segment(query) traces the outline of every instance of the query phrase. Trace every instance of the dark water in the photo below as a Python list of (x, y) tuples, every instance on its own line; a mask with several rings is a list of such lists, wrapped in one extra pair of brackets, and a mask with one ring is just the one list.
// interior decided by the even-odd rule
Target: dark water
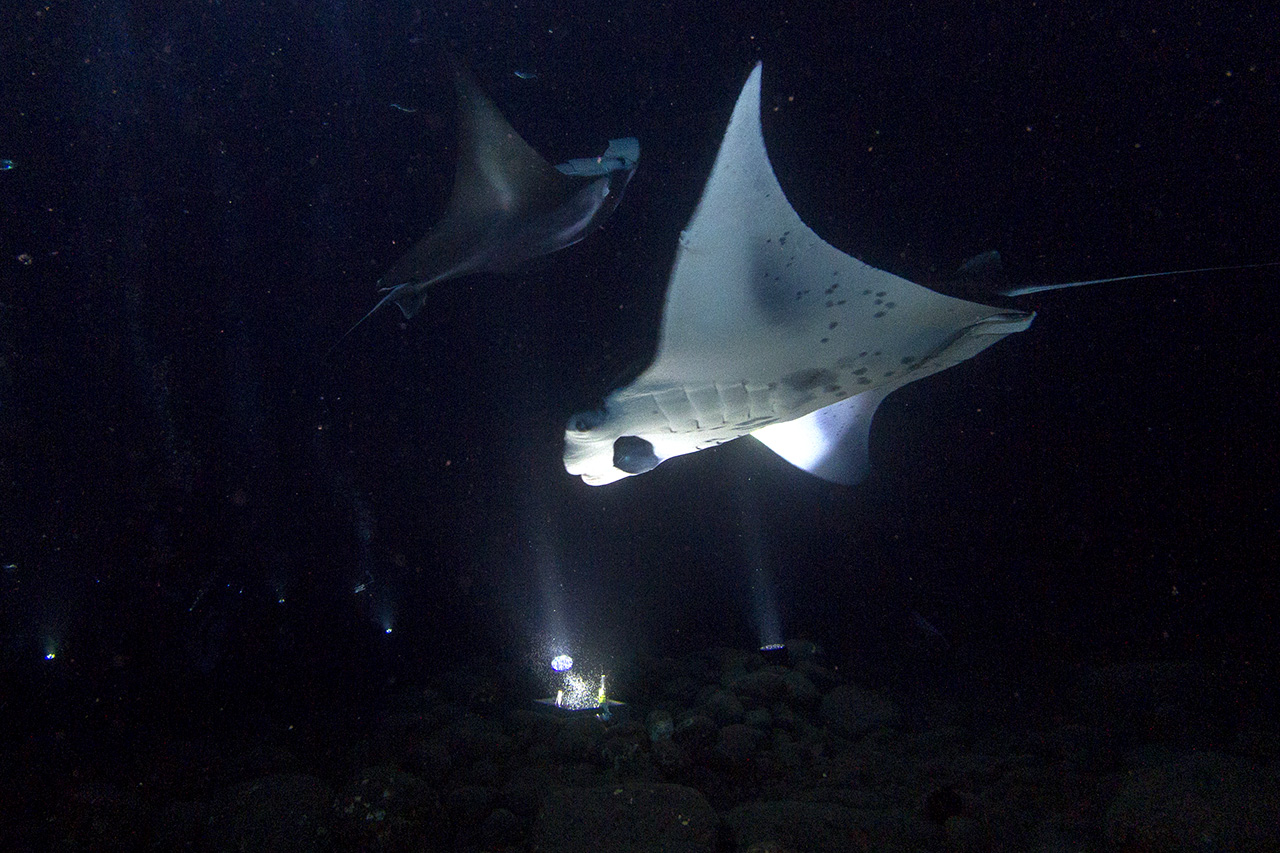
[[(814, 480), (746, 441), (687, 457), (612, 487), (591, 490), (562, 471), (562, 425), (653, 352), (665, 278), (739, 88), (755, 61), (764, 61), (764, 130), (776, 174), (802, 218), (837, 247), (916, 282), (938, 283), (969, 256), (997, 247), (1016, 285), (1280, 258), (1280, 70), (1273, 5), (940, 3), (836, 4), (335, 4), (17, 4), (5, 13), (1, 155), (15, 166), (0, 173), (0, 654), (4, 710), (30, 739), (55, 729), (95, 742), (105, 766), (145, 732), (227, 724), (286, 707), (319, 716), (358, 713), (388, 689), (485, 658), (531, 689), (553, 638), (618, 673), (641, 655), (679, 654), (716, 644), (755, 647), (762, 599), (775, 601), (782, 633), (821, 642), (829, 660), (895, 686), (969, 678), (1052, 703), (1047, 670), (1130, 661), (1196, 661), (1222, 675), (1224, 719), (1273, 706), (1278, 620), (1277, 273), (1266, 271), (1183, 277), (1024, 297), (1037, 323), (972, 361), (894, 393), (876, 417), (870, 480), (851, 490)], [(622, 204), (601, 233), (509, 276), (476, 276), (444, 285), (411, 323), (387, 311), (324, 359), (323, 354), (373, 302), (375, 280), (429, 227), (447, 198), (453, 165), (453, 100), (444, 49), (461, 56), (520, 133), (553, 162), (598, 151), (610, 136), (639, 136), (643, 160)], [(951, 658), (940, 663), (916, 616), (941, 633)]]

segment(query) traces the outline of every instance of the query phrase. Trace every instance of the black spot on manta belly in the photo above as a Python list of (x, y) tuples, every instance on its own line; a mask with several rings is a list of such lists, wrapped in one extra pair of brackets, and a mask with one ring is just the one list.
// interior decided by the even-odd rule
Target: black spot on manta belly
[(837, 375), (828, 370), (820, 368), (809, 368), (794, 372), (782, 378), (783, 382), (792, 389), (800, 391), (809, 391), (823, 384), (829, 385), (834, 383), (838, 379)]

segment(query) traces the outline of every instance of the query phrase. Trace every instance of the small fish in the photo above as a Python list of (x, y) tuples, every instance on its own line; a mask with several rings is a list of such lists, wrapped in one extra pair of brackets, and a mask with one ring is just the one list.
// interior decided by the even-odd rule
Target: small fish
[(405, 107), (396, 103), (391, 103), (390, 107), (399, 111), (412, 114), (417, 112), (417, 108), (411, 108)]
[(537, 72), (533, 70), (516, 70), (512, 73), (518, 78), (522, 80), (533, 80), (538, 78)]

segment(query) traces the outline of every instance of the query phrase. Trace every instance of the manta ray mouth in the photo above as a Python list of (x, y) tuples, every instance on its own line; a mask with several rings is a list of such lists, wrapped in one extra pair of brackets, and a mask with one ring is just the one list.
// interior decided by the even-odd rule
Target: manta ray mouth
[(614, 467), (629, 474), (638, 474), (648, 472), (657, 466), (661, 461), (656, 455), (653, 445), (648, 441), (638, 436), (630, 435), (620, 437), (614, 441), (613, 463)]

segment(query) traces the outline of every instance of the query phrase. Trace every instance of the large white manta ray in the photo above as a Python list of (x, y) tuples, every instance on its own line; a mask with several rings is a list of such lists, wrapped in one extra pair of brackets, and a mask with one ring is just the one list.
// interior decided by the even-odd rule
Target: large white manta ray
[(700, 202), (680, 241), (666, 297), (656, 359), (637, 379), (607, 396), (603, 410), (574, 414), (566, 428), (565, 468), (591, 485), (601, 485), (651, 470), (664, 460), (751, 435), (803, 470), (839, 484), (853, 484), (864, 478), (868, 467), (868, 433), (877, 405), (896, 388), (967, 360), (1011, 333), (1028, 329), (1034, 313), (997, 308), (946, 296), (856, 260), (827, 243), (801, 221), (785, 196), (768, 161), (760, 123), (761, 65), (756, 65), (741, 92)]

